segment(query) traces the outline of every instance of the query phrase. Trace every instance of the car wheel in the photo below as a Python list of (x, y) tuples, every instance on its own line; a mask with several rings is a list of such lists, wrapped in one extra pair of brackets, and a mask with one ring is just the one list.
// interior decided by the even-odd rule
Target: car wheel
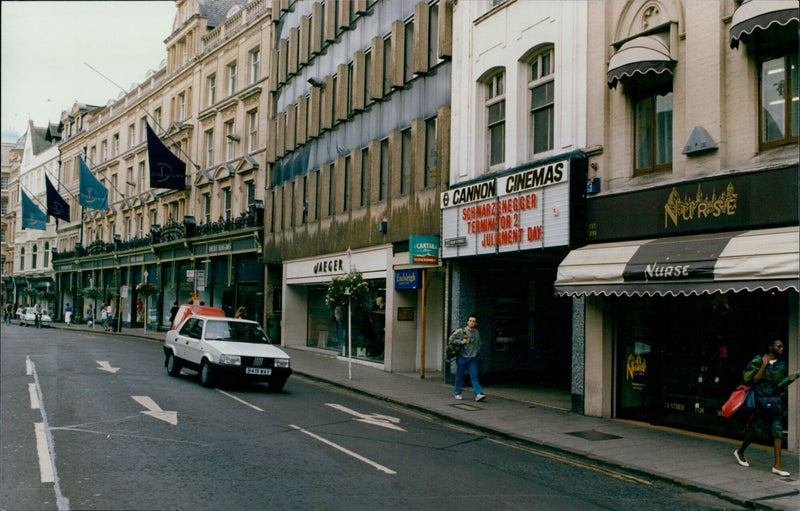
[(181, 372), (182, 367), (180, 363), (171, 352), (167, 357), (166, 368), (167, 366), (167, 371), (170, 376), (178, 376)]
[(270, 380), (268, 384), (269, 391), (275, 393), (281, 392), (285, 386), (286, 380)]
[(213, 386), (213, 371), (212, 367), (210, 363), (204, 360), (202, 363), (200, 370), (200, 382), (202, 386), (209, 387)]

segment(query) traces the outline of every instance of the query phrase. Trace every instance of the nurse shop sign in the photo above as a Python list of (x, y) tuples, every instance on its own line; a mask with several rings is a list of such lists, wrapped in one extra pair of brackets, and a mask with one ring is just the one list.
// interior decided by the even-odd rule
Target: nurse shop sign
[(519, 172), (482, 181), (446, 191), (441, 194), (440, 206), (442, 217), (442, 258), (500, 253), (543, 248), (547, 246), (569, 245), (569, 187), (570, 159), (524, 169)]

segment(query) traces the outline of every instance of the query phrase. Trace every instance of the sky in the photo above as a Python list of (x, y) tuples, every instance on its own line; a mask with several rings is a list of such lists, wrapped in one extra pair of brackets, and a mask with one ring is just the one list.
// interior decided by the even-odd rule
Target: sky
[[(75, 102), (103, 106), (111, 99), (117, 99), (124, 89), (130, 92), (132, 84), (142, 83), (149, 69), (156, 70), (167, 55), (164, 40), (171, 32), (176, 9), (173, 1), (3, 1), (0, 5), (0, 34), (2, 39), (0, 65), (0, 106), (2, 142), (14, 142), (26, 132), (29, 118), (38, 126), (59, 122), (62, 111), (71, 109)], [(89, 68), (87, 63), (108, 79)]]

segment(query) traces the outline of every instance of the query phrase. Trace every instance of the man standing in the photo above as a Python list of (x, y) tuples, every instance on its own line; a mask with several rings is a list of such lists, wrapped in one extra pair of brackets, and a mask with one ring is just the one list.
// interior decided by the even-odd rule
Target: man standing
[(41, 303), (37, 301), (34, 307), (36, 319), (35, 320), (35, 327), (37, 328), (41, 328), (41, 320), (42, 308)]
[(456, 329), (449, 338), (449, 342), (457, 347), (460, 346), (460, 351), (457, 357), (457, 368), (455, 380), (455, 399), (462, 400), (462, 390), (464, 373), (468, 371), (475, 396), (475, 401), (483, 401), (486, 397), (483, 393), (482, 388), (478, 379), (476, 358), (479, 352), (481, 339), (478, 331), (476, 328), (477, 320), (475, 315), (469, 315), (467, 327)]

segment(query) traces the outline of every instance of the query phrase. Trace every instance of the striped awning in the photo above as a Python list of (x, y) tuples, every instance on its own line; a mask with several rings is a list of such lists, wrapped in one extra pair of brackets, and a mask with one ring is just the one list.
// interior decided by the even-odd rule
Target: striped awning
[(591, 245), (571, 251), (559, 266), (555, 286), (556, 294), (564, 296), (596, 295), (633, 296), (698, 295), (712, 292), (799, 289), (799, 248), (798, 226), (781, 228), (707, 234)]
[(797, 23), (800, 18), (797, 0), (745, 0), (732, 16), (730, 34), (730, 48), (738, 48), (739, 41), (759, 32), (766, 32), (787, 26), (793, 22)]
[(637, 37), (624, 43), (610, 59), (607, 74), (607, 82), (610, 89), (616, 87), (618, 81), (634, 78), (638, 75), (643, 76), (653, 75), (658, 76), (666, 74), (671, 78), (676, 62), (670, 57), (669, 34), (665, 32)]

